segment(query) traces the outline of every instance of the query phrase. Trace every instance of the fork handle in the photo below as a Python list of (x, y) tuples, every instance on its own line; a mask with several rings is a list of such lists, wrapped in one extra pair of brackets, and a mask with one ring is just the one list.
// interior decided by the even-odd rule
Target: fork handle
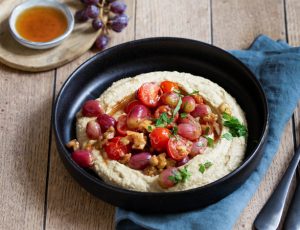
[(259, 230), (273, 230), (278, 228), (286, 201), (289, 189), (291, 182), (299, 161), (300, 157), (300, 148), (298, 148), (295, 153), (285, 173), (280, 182), (273, 193), (256, 218), (254, 224), (255, 228)]
[(284, 225), (284, 229), (295, 230), (297, 229), (298, 230), (300, 229), (300, 181), (298, 181), (298, 184), (291, 202), (291, 204), (288, 210), (287, 216)]

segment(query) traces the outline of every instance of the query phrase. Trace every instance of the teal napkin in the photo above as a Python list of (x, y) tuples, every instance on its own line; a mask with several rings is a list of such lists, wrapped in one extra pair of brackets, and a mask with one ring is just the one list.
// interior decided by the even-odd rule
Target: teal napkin
[(286, 123), (291, 116), (300, 98), (300, 47), (293, 48), (283, 41), (275, 41), (261, 34), (253, 43), (248, 50), (229, 51), (251, 69), (261, 83), (266, 94), (269, 105), (270, 117), (270, 125), (269, 134), (266, 141), (266, 147), (261, 161), (258, 167), (240, 188), (220, 201), (203, 209), (187, 212), (175, 214), (153, 215), (142, 214), (128, 211), (118, 208), (115, 215), (116, 229), (120, 230), (125, 229), (160, 229), (164, 230), (171, 229), (195, 229), (200, 230), (204, 229), (215, 230), (221, 230), (232, 229), (241, 212), (244, 209), (258, 187), (270, 164), (274, 155), (278, 149), (282, 132)]

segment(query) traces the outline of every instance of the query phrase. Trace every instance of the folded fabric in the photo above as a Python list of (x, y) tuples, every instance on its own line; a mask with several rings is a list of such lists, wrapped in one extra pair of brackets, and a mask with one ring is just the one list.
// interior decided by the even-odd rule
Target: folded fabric
[(127, 229), (177, 229), (200, 229), (221, 230), (232, 229), (241, 212), (244, 209), (258, 187), (270, 164), (274, 155), (278, 149), (282, 132), (286, 123), (291, 116), (300, 98), (300, 47), (292, 48), (283, 41), (275, 41), (261, 34), (253, 43), (248, 50), (234, 51), (228, 51), (238, 58), (252, 70), (261, 83), (266, 94), (269, 105), (270, 119), (270, 127), (262, 160), (257, 168), (240, 188), (220, 201), (203, 209), (183, 213), (164, 215), (149, 215), (132, 212), (117, 208), (115, 217), (116, 225), (116, 229), (120, 230)]

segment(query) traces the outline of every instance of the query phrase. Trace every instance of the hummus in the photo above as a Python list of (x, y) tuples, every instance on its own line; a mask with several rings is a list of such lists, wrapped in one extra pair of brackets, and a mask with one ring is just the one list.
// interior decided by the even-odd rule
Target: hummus
[[(99, 150), (93, 149), (92, 152), (93, 165), (91, 167), (105, 182), (116, 186), (131, 190), (146, 192), (159, 192), (180, 191), (199, 187), (220, 179), (234, 170), (240, 165), (244, 157), (246, 146), (246, 138), (243, 136), (229, 139), (223, 138), (221, 136), (229, 132), (229, 128), (222, 126), (221, 132), (220, 138), (215, 142), (213, 147), (207, 147), (204, 153), (197, 155), (184, 165), (178, 168), (187, 167), (191, 175), (190, 178), (183, 183), (178, 183), (173, 187), (166, 189), (162, 188), (158, 182), (159, 175), (149, 176), (144, 174), (139, 170), (133, 169), (115, 160), (107, 160)], [(121, 100), (135, 93), (138, 88), (144, 83), (149, 82), (155, 82), (159, 83), (166, 80), (179, 83), (186, 92), (190, 93), (197, 90), (202, 97), (208, 102), (213, 109), (217, 110), (222, 104), (226, 103), (230, 108), (232, 116), (238, 119), (242, 124), (246, 126), (246, 121), (244, 113), (233, 97), (226, 92), (223, 88), (209, 80), (202, 77), (192, 75), (187, 73), (171, 72), (154, 72), (142, 74), (134, 77), (122, 79), (112, 84), (97, 100), (106, 113), (110, 113)], [(95, 120), (95, 117), (83, 117), (80, 111), (77, 115), (77, 121), (76, 125), (77, 139), (81, 147), (89, 141), (86, 133), (86, 129), (87, 123), (91, 120)], [(199, 172), (199, 165), (204, 164), (209, 161), (212, 165), (203, 172)], [(124, 111), (119, 111), (113, 115), (116, 119)], [(222, 119), (220, 112), (218, 117)]]

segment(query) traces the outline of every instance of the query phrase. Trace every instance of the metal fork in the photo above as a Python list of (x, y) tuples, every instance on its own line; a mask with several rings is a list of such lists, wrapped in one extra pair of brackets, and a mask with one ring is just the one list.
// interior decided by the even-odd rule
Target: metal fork
[[(274, 230), (278, 228), (280, 223), (283, 211), (287, 198), (288, 193), (291, 183), (293, 177), (297, 168), (300, 158), (300, 147), (298, 147), (285, 173), (280, 182), (273, 193), (256, 218), (254, 222), (255, 228), (259, 230)], [(297, 220), (292, 217), (289, 217), (293, 219), (286, 219), (290, 221), (285, 224), (293, 224), (292, 222), (295, 221)], [(300, 206), (296, 207), (291, 206), (293, 210), (300, 211)], [(296, 192), (300, 193), (299, 184)], [(299, 214), (298, 217), (297, 219), (300, 219)], [(285, 229), (291, 229), (290, 227)]]

